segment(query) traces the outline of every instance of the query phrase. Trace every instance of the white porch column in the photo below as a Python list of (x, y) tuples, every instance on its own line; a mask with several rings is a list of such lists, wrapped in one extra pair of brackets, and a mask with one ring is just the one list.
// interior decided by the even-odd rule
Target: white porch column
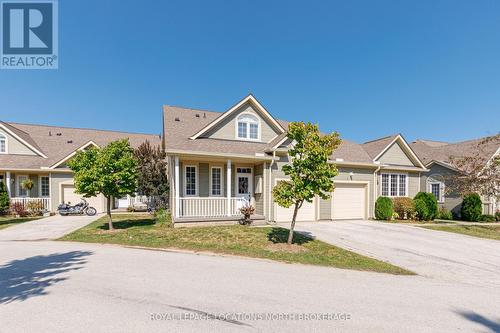
[(226, 182), (227, 188), (227, 215), (230, 216), (231, 214), (231, 178), (232, 180), (231, 173), (231, 160), (227, 160), (227, 167), (226, 174), (227, 178)]
[(174, 157), (175, 163), (174, 162), (175, 168), (175, 216), (177, 219), (180, 215), (180, 188), (179, 182), (180, 184), (179, 159), (179, 158), (180, 157), (176, 156)]
[(12, 197), (11, 188), (11, 174), (8, 170), (6, 173), (6, 187), (9, 197)]

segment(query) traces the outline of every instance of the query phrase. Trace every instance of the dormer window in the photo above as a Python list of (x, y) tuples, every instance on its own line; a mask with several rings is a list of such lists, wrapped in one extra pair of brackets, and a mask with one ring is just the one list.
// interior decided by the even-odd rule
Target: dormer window
[(237, 139), (255, 140), (259, 140), (260, 136), (259, 119), (251, 114), (241, 114), (237, 119)]
[(0, 153), (7, 153), (7, 141), (6, 137), (2, 134), (0, 132)]

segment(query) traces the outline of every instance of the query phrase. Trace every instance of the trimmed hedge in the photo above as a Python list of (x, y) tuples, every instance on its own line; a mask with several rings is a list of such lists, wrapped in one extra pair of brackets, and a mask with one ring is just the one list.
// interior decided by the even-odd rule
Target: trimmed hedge
[(453, 215), (450, 211), (443, 207), (439, 210), (438, 217), (439, 219), (446, 220), (453, 220)]
[[(438, 205), (435, 196), (431, 193), (424, 192), (420, 192), (414, 197), (414, 201), (417, 213), (417, 217), (421, 220), (432, 220), (437, 217), (438, 213)], [(426, 209), (424, 210), (420, 206), (420, 213), (417, 206), (416, 200), (421, 200), (425, 203)]]
[(480, 219), (479, 217), (479, 222), (496, 222), (495, 216), (486, 214), (487, 215), (481, 215)]
[(0, 182), (0, 214), (6, 213), (9, 209), (10, 205), (10, 201), (6, 188), (5, 184), (2, 182)]
[(463, 220), (468, 221), (478, 221), (482, 214), (482, 202), (480, 196), (476, 193), (472, 193), (465, 195), (462, 203), (461, 212), (461, 216)]
[(416, 215), (419, 220), (428, 220), (429, 215), (429, 211), (426, 203), (424, 200), (424, 199), (419, 198), (421, 199), (414, 199), (414, 203), (415, 207)]
[(410, 219), (414, 217), (415, 209), (414, 203), (412, 199), (407, 197), (396, 197), (392, 199), (393, 203), (393, 209), (395, 213), (397, 213), (399, 218), (402, 219)]
[(393, 215), (393, 203), (391, 199), (387, 197), (380, 197), (376, 200), (375, 207), (375, 215), (376, 219), (381, 220), (391, 220)]

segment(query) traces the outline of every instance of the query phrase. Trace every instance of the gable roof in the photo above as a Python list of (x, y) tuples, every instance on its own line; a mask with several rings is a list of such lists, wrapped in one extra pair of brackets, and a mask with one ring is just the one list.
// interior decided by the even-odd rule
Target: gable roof
[(134, 149), (147, 140), (154, 145), (161, 145), (161, 139), (159, 135), (132, 133), (102, 130), (64, 127), (3, 122), (12, 128), (25, 133), (44, 153), (47, 157), (9, 154), (0, 154), (0, 168), (5, 169), (46, 169), (53, 166), (77, 150), (91, 141), (98, 146), (104, 146), (112, 141), (120, 139), (128, 138), (131, 145)]
[[(438, 161), (450, 165), (452, 157), (468, 156), (472, 157), (476, 156), (483, 159), (485, 163), (493, 157), (500, 147), (500, 138), (496, 140), (495, 139), (487, 140), (495, 137), (486, 137), (470, 140), (460, 142), (441, 145), (436, 146), (432, 144), (429, 144), (429, 140), (416, 140), (410, 145), (427, 165), (433, 161)], [(480, 143), (485, 142), (483, 145)]]
[(1, 121), (0, 122), (0, 127), (7, 131), (8, 132), (22, 143), (32, 150), (34, 152), (40, 156), (46, 158), (48, 157), (46, 156), (38, 145), (31, 137), (28, 133), (15, 127), (8, 123)]
[(395, 144), (400, 143), (401, 147), (405, 153), (410, 159), (414, 163), (419, 167), (425, 169), (425, 165), (419, 157), (408, 144), (401, 134), (398, 133), (378, 139), (366, 142), (362, 144), (363, 147), (373, 160), (375, 162), (391, 147)]
[(250, 94), (244, 98), (218, 117), (206, 125), (193, 135), (189, 138), (193, 140), (198, 138), (204, 134), (235, 112), (242, 106), (246, 103), (250, 103), (254, 105), (257, 109), (271, 125), (275, 127), (278, 131), (282, 133), (286, 131), (278, 121), (262, 106), (252, 94)]

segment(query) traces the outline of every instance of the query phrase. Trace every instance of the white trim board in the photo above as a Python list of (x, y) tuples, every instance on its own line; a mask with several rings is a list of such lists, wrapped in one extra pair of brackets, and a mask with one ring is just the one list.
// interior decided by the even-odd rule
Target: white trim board
[(65, 157), (61, 160), (57, 162), (48, 169), (53, 169), (62, 164), (73, 157), (78, 151), (82, 151), (83, 150), (89, 146), (92, 145), (98, 148), (100, 147), (92, 140), (82, 146), (73, 151), (73, 152)]

